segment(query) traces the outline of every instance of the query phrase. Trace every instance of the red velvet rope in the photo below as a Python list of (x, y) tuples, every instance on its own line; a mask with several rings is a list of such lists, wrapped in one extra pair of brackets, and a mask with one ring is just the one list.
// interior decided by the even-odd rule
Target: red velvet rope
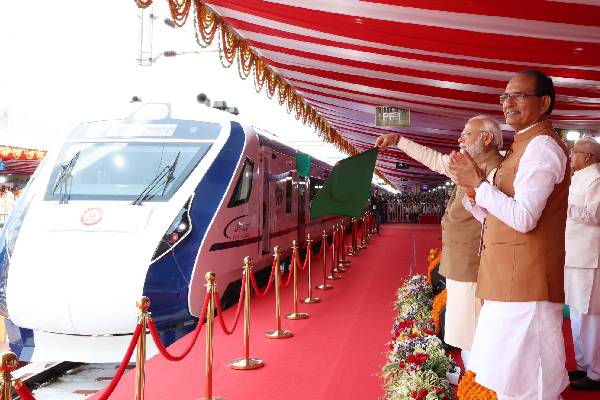
[(308, 264), (308, 255), (310, 251), (312, 255), (312, 251), (310, 243), (308, 247), (307, 246), (307, 251), (305, 257), (304, 262), (302, 263), (298, 252), (295, 253), (296, 262), (300, 270), (303, 271), (307, 268)]
[(234, 332), (239, 320), (241, 310), (244, 299), (245, 288), (246, 278), (245, 273), (242, 278), (242, 283), (241, 290), (232, 328), (228, 329), (226, 325), (223, 317), (223, 313), (221, 305), (220, 299), (217, 292), (215, 297), (216, 301), (217, 312), (220, 324), (223, 330), (226, 335), (230, 335)]
[(138, 324), (133, 334), (132, 339), (130, 343), (126, 353), (115, 375), (111, 381), (109, 385), (102, 393), (98, 398), (98, 400), (107, 400), (114, 390), (122, 377), (134, 351), (137, 344), (139, 338), (142, 333), (142, 328), (141, 324)]
[(167, 360), (172, 361), (179, 361), (186, 357), (190, 352), (194, 345), (204, 324), (204, 321), (206, 317), (210, 295), (207, 291), (205, 298), (204, 304), (202, 309), (202, 313), (198, 321), (197, 327), (194, 330), (192, 339), (187, 348), (179, 355), (174, 355), (170, 354), (160, 339), (160, 338), (153, 319), (151, 318), (148, 319), (148, 326), (152, 337), (159, 351)]
[(276, 265), (277, 258), (274, 258), (271, 273), (267, 286), (264, 291), (261, 291), (258, 286), (254, 273), (255, 272), (251, 272), (250, 276), (251, 278), (251, 282), (254, 290), (256, 294), (262, 297), (266, 296), (266, 295), (272, 286), (274, 281), (274, 276), (275, 268), (279, 266)]
[(32, 394), (28, 388), (19, 380), (16, 380), (13, 385), (17, 393), (22, 400), (35, 400), (34, 396)]
[(291, 265), (287, 275), (287, 279), (282, 276), (281, 285), (283, 288), (287, 288), (290, 284), (292, 280), (292, 278), (294, 274), (293, 267), (292, 269)]

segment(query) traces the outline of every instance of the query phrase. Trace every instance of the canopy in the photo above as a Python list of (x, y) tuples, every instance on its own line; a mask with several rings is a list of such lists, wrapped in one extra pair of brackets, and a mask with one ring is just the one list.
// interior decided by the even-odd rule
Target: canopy
[[(309, 123), (314, 123), (324, 138), (352, 154), (371, 147), (379, 134), (395, 130), (421, 143), (446, 152), (456, 147), (456, 140), (467, 119), (478, 114), (492, 115), (503, 121), (498, 97), (513, 73), (526, 69), (540, 69), (552, 77), (558, 91), (553, 119), (556, 127), (598, 133), (600, 126), (600, 6), (592, 0), (532, 1), (508, 0), (497, 2), (427, 0), (270, 0), (194, 0), (199, 44), (209, 44), (217, 32), (225, 64), (234, 62), (237, 54), (241, 77), (248, 76), (253, 70), (259, 89), (266, 80), (267, 91), (273, 96), (277, 89), (279, 100)], [(412, 182), (434, 182), (441, 179), (398, 151), (390, 149), (379, 156), (376, 168), (397, 187), (406, 178)], [(411, 126), (402, 128), (375, 128), (375, 106), (394, 106), (411, 110)], [(183, 26), (192, 6), (192, 0), (168, 0), (174, 22)], [(409, 163), (412, 167), (401, 171), (396, 168), (397, 161)], [(153, 0), (136, 0), (140, 7), (147, 7)]]

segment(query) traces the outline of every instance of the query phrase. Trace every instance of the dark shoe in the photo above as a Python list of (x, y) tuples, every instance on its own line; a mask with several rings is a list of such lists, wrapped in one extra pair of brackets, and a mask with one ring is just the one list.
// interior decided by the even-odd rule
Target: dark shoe
[(572, 370), (567, 372), (570, 380), (579, 380), (586, 376), (587, 375), (586, 371), (576, 370)]
[(571, 383), (570, 385), (573, 390), (582, 391), (591, 391), (600, 390), (600, 380), (593, 380), (586, 376), (582, 378), (581, 379)]

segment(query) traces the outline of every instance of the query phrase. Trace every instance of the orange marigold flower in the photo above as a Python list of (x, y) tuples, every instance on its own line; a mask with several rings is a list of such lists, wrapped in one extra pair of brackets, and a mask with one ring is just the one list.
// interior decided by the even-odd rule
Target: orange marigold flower
[(457, 396), (458, 400), (498, 400), (495, 392), (482, 386), (475, 382), (475, 378), (476, 374), (471, 371), (467, 370), (461, 379), (458, 385), (457, 392)]
[(445, 288), (442, 292), (441, 292), (434, 298), (432, 310), (432, 315), (435, 327), (435, 334), (439, 334), (441, 330), (441, 313), (442, 309), (446, 306), (447, 298), (447, 292)]

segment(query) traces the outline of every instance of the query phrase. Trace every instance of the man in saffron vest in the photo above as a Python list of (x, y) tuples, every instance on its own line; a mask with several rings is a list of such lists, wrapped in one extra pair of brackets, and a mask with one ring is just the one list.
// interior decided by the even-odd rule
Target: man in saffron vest
[(555, 94), (552, 80), (540, 71), (528, 70), (516, 74), (509, 82), (500, 99), (507, 122), (516, 132), (513, 142), (491, 183), (468, 154), (452, 153), (449, 168), (458, 184), (475, 190), (474, 209), (486, 214), (482, 235), (481, 260), (478, 278), (477, 296), (484, 299), (475, 335), (468, 369), (476, 373), (476, 382), (496, 392), (499, 399), (540, 400), (557, 400), (569, 381), (565, 367), (565, 354), (562, 330), (562, 308), (564, 300), (564, 239), (570, 174), (566, 146), (554, 130), (549, 117), (553, 109)]
[[(442, 220), (442, 255), (439, 273), (446, 277), (447, 299), (445, 322), (445, 342), (462, 350), (463, 361), (466, 365), (471, 347), (481, 305), (481, 300), (475, 297), (477, 275), (480, 261), (478, 252), (482, 225), (463, 207), (464, 189), (458, 186), (453, 192)], [(481, 166), (485, 165), (486, 176), (494, 172), (502, 158), (498, 151), (503, 145), (502, 131), (497, 121), (489, 117), (481, 115), (472, 118), (467, 122), (458, 140), (460, 148), (469, 153)], [(381, 149), (385, 149), (390, 145), (395, 144), (410, 157), (420, 162), (430, 169), (452, 178), (448, 165), (450, 157), (427, 147), (418, 144), (395, 133), (389, 133), (378, 138), (376, 143)]]
[(577, 381), (570, 384), (574, 390), (600, 390), (600, 275), (598, 271), (600, 260), (600, 144), (590, 138), (585, 138), (576, 142), (571, 151), (571, 167), (574, 171), (570, 188), (566, 232), (565, 290), (566, 302), (569, 306), (577, 369), (569, 372), (569, 377)]

